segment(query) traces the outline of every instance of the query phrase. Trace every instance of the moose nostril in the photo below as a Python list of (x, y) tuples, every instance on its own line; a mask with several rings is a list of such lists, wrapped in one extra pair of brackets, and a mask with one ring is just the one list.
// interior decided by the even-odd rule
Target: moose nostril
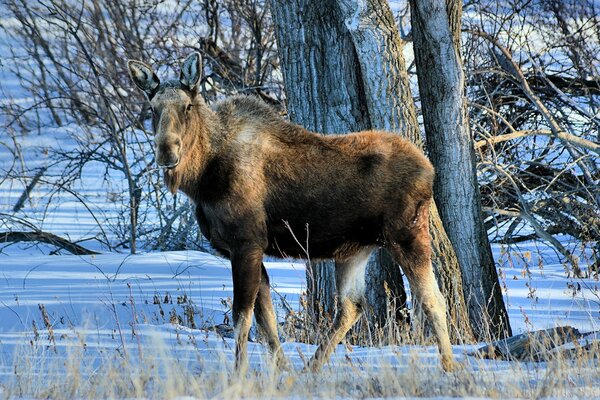
[(162, 167), (171, 168), (176, 167), (179, 163), (179, 159), (177, 155), (175, 154), (169, 154), (161, 157), (159, 156), (157, 160), (157, 164)]
[(177, 166), (180, 160), (180, 154), (182, 146), (182, 141), (176, 134), (164, 134), (156, 139), (157, 148), (156, 148), (157, 164), (162, 167), (173, 168)]
[(169, 169), (174, 168), (179, 164), (179, 160), (175, 158), (173, 159), (172, 159), (170, 163), (166, 164), (165, 167)]

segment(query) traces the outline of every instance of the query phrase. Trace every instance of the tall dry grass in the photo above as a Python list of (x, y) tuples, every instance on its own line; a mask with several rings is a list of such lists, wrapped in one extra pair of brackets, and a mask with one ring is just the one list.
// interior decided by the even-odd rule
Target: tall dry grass
[[(48, 340), (26, 341), (15, 347), (12, 357), (3, 357), (0, 379), (1, 394), (5, 398), (44, 398), (61, 399), (84, 398), (173, 398), (189, 396), (195, 398), (375, 398), (408, 397), (573, 398), (600, 398), (599, 349), (598, 342), (587, 350), (585, 341), (574, 343), (569, 351), (548, 350), (547, 341), (541, 341), (531, 345), (545, 362), (527, 362), (484, 359), (470, 355), (476, 346), (456, 346), (455, 351), (459, 368), (455, 373), (445, 373), (439, 365), (435, 346), (389, 346), (380, 349), (340, 345), (331, 361), (320, 374), (302, 372), (303, 364), (315, 347), (292, 342), (284, 343), (284, 350), (293, 363), (290, 371), (280, 371), (272, 366), (265, 346), (255, 345), (251, 354), (251, 370), (246, 376), (238, 376), (233, 369), (233, 341), (224, 338), (221, 345), (196, 331), (181, 327), (176, 340), (165, 341), (164, 336), (149, 334), (138, 327), (137, 337), (129, 339), (126, 349), (116, 345), (117, 339), (109, 343), (78, 336), (75, 329), (68, 335), (55, 331), (58, 337), (69, 336), (76, 339), (59, 339), (55, 346)], [(38, 331), (40, 337), (47, 338), (47, 331)]]

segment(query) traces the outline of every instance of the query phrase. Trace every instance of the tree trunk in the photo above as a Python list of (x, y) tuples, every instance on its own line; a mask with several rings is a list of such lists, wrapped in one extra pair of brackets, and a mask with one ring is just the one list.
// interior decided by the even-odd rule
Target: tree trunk
[[(365, 3), (343, 0), (325, 0), (321, 2), (306, 0), (272, 0), (271, 4), (286, 91), (288, 110), (291, 120), (315, 131), (326, 133), (339, 133), (373, 129), (380, 129), (397, 132), (421, 145), (421, 139), (404, 59), (402, 54), (403, 44), (387, 3), (381, 0), (372, 0)], [(458, 335), (469, 341), (471, 335), (462, 292), (459, 266), (435, 210), (432, 216), (435, 255), (434, 261), (440, 284), (448, 300), (452, 326), (451, 331), (454, 337)], [(399, 269), (383, 251), (376, 251), (367, 269), (367, 283), (369, 303), (373, 310), (371, 321), (381, 327), (389, 314), (387, 308), (386, 288), (403, 303), (405, 296)], [(328, 311), (334, 303), (333, 286), (320, 291), (318, 285), (325, 279), (315, 279), (315, 289), (327, 298), (315, 298), (326, 303)], [(334, 266), (329, 262), (326, 267), (315, 269), (314, 274), (327, 274), (328, 286), (333, 279)], [(396, 312), (395, 317), (402, 320), (401, 313)]]
[[(349, 132), (369, 129), (368, 117), (359, 92), (359, 84), (357, 77), (355, 55), (345, 50), (352, 47), (349, 36), (334, 16), (332, 8), (318, 6), (307, 0), (299, 0), (291, 2), (273, 1), (271, 7), (276, 27), (277, 38), (287, 96), (287, 109), (290, 119), (308, 129), (323, 133)], [(334, 314), (335, 304), (335, 266), (333, 261), (321, 261), (316, 263), (308, 263), (307, 273), (308, 305), (314, 321), (320, 324), (330, 321)]]
[(415, 57), (429, 155), (436, 169), (436, 177), (434, 185), (434, 195), (445, 229), (456, 252), (461, 268), (464, 296), (467, 300), (470, 322), (479, 340), (488, 339), (490, 334), (493, 339), (510, 336), (511, 331), (491, 250), (483, 223), (480, 194), (477, 182), (473, 143), (468, 125), (464, 92), (465, 79), (460, 52), (460, 37), (462, 5), (459, 0), (438, 1), (434, 0), (410, 0)]
[[(366, 130), (372, 127), (367, 108), (359, 70), (351, 39), (341, 20), (336, 16), (333, 7), (321, 7), (309, 1), (301, 1), (290, 4), (273, 4), (273, 15), (278, 26), (277, 34), (286, 88), (288, 112), (291, 120), (311, 130), (323, 133), (349, 132)], [(406, 294), (398, 267), (388, 258), (383, 257), (381, 252), (374, 252), (367, 269), (367, 286), (373, 289), (368, 293), (372, 326), (382, 327), (386, 320), (388, 300), (384, 288), (387, 284), (390, 294), (397, 299), (397, 312), (406, 306)], [(333, 261), (320, 261), (307, 268), (307, 284), (312, 315), (314, 320), (322, 324), (331, 319), (335, 311), (335, 266)]]

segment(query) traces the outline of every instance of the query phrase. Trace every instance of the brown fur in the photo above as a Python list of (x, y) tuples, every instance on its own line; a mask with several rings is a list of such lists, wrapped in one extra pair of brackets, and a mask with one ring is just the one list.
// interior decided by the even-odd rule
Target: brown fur
[[(282, 119), (269, 107), (254, 97), (233, 96), (208, 107), (194, 88), (172, 81), (160, 85), (138, 80), (151, 75), (140, 62), (142, 72), (132, 69), (132, 78), (148, 93), (154, 112), (158, 163), (172, 167), (165, 171), (165, 181), (171, 192), (181, 190), (193, 200), (201, 230), (215, 248), (231, 259), (234, 287), (234, 320), (236, 331), (238, 368), (244, 365), (250, 314), (254, 308), (260, 326), (267, 334), (271, 349), (283, 364), (268, 288), (268, 276), (262, 264), (263, 255), (321, 258), (335, 258), (338, 262), (338, 283), (342, 306), (329, 342), (323, 343), (315, 355), (312, 366), (318, 369), (358, 317), (364, 297), (364, 269), (370, 250), (375, 246), (386, 246), (405, 270), (434, 325), (445, 367), (449, 370), (452, 361), (446, 325), (444, 306), (431, 271), (428, 223), (428, 208), (431, 200), (434, 171), (429, 161), (413, 144), (395, 134), (374, 131), (337, 135), (319, 135)], [(195, 61), (189, 57), (183, 67), (193, 70)], [(195, 81), (187, 75), (181, 82)]]
[[(397, 135), (381, 132), (366, 132), (343, 135), (319, 135), (280, 119), (269, 107), (253, 97), (235, 96), (216, 104), (214, 108), (215, 117), (202, 105), (198, 105), (189, 125), (196, 130), (185, 135), (181, 163), (174, 169), (166, 171), (166, 183), (172, 191), (181, 190), (194, 200), (207, 219), (209, 235), (222, 250), (229, 251), (235, 241), (232, 236), (243, 236), (266, 245), (265, 252), (270, 255), (309, 256), (317, 258), (341, 258), (366, 245), (384, 244), (386, 240), (408, 240), (417, 205), (430, 199), (433, 171), (429, 162), (415, 146)], [(242, 215), (249, 220), (246, 226), (239, 224)], [(308, 234), (308, 255), (304, 246)]]

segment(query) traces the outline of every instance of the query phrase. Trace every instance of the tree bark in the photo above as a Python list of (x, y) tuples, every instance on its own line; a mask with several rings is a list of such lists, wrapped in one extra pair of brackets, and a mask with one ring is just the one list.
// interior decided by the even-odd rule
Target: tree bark
[[(276, 28), (278, 46), (286, 90), (288, 115), (291, 120), (313, 131), (324, 133), (349, 132), (369, 129), (367, 110), (361, 102), (360, 85), (354, 54), (349, 53), (345, 50), (351, 47), (351, 39), (337, 20), (331, 7), (314, 4), (308, 0), (299, 0), (288, 2), (273, 1), (271, 6)], [(321, 261), (314, 264), (309, 262), (307, 272), (308, 305), (314, 321), (320, 324), (332, 319), (335, 309), (335, 266), (333, 261)]]
[[(421, 145), (419, 128), (402, 50), (403, 44), (387, 3), (382, 0), (371, 0), (363, 3), (346, 0), (325, 0), (319, 3), (308, 0), (271, 0), (271, 4), (286, 91), (288, 110), (291, 120), (312, 130), (324, 133), (339, 133), (375, 129), (394, 131)], [(434, 264), (439, 281), (449, 304), (452, 336), (468, 340), (472, 338), (465, 307), (457, 259), (433, 207), (431, 227), (434, 240)], [(385, 287), (403, 301), (405, 295), (399, 270), (382, 251), (376, 251), (367, 269), (368, 300), (373, 312), (372, 320), (380, 327), (386, 323), (388, 301)], [(324, 268), (314, 270), (314, 274), (327, 274), (328, 286), (333, 280), (334, 265), (330, 263)], [(317, 299), (333, 305), (333, 287), (318, 291), (328, 298)], [(316, 286), (325, 279), (315, 279)], [(403, 319), (397, 312), (396, 319)]]
[(471, 324), (478, 339), (499, 338), (510, 336), (511, 330), (490, 246), (483, 223), (480, 194), (477, 182), (473, 143), (468, 125), (464, 92), (465, 81), (460, 52), (460, 37), (462, 5), (459, 0), (438, 1), (434, 0), (410, 0), (415, 57), (429, 155), (436, 169), (436, 178), (434, 184), (434, 196), (446, 231), (455, 250), (461, 267), (463, 287)]

